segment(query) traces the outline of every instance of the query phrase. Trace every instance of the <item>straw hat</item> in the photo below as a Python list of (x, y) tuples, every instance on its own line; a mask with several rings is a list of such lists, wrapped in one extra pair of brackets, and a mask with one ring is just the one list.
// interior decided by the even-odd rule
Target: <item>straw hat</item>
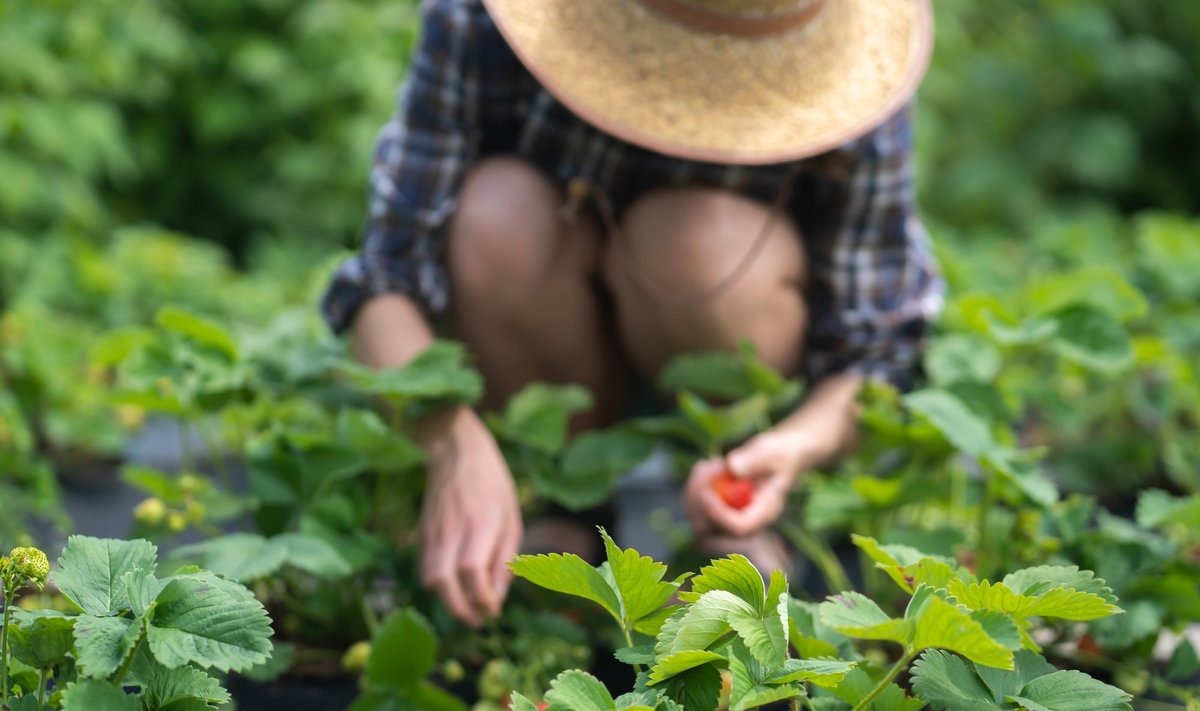
[(829, 150), (869, 131), (897, 110), (914, 92), (928, 64), (932, 43), (931, 0), (483, 0), (490, 14), (519, 57), (544, 86), (577, 115), (610, 134), (668, 155), (723, 163), (762, 164), (803, 158)]

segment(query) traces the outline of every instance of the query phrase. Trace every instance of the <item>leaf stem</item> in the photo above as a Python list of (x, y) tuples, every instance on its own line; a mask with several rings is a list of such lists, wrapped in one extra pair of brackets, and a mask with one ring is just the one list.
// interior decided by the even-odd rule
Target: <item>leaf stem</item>
[(895, 664), (868, 695), (854, 707), (852, 711), (865, 711), (878, 696), (883, 693), (890, 683), (893, 682), (900, 672), (904, 670), (917, 654), (916, 650), (908, 649), (905, 653)]
[(9, 701), (8, 674), (8, 666), (10, 613), (15, 596), (15, 583), (9, 586), (8, 581), (0, 581), (0, 586), (4, 587), (4, 604), (3, 627), (0, 633), (0, 686), (2, 686), (2, 697), (5, 704)]
[(49, 670), (48, 668), (42, 668), (40, 678), (40, 683), (38, 695), (38, 701), (39, 707), (44, 705), (44, 700)]
[(820, 569), (832, 594), (853, 589), (847, 573), (833, 552), (823, 540), (799, 526), (791, 522), (780, 520), (777, 525), (780, 530), (791, 543)]
[[(634, 647), (631, 631), (624, 623), (621, 626), (626, 642), (627, 647)], [(637, 674), (640, 674), (643, 670), (641, 665), (635, 663), (633, 666)]]
[(132, 665), (134, 659), (146, 637), (146, 631), (144, 623), (134, 646), (123, 662), (121, 666), (114, 675), (112, 682), (117, 688), (121, 688), (121, 683)]
[(983, 488), (980, 499), (977, 523), (978, 531), (976, 547), (975, 573), (981, 578), (985, 577), (991, 572), (987, 564), (992, 563), (989, 547), (989, 539), (988, 522), (990, 511), (995, 505), (996, 494), (994, 484), (994, 475), (986, 464), (982, 467), (983, 477), (982, 484)]

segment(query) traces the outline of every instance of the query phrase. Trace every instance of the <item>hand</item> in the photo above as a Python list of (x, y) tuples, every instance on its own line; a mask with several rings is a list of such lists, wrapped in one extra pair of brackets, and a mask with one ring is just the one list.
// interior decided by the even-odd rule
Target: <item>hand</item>
[[(698, 536), (716, 532), (742, 537), (753, 534), (774, 523), (784, 511), (789, 492), (796, 478), (808, 465), (803, 438), (789, 430), (775, 429), (757, 436), (732, 452), (723, 460), (718, 458), (699, 461), (693, 469), (684, 490), (684, 507)], [(748, 504), (737, 509), (721, 497), (715, 487), (719, 479), (727, 474), (752, 480), (753, 492)]]
[(507, 564), (518, 551), (522, 535), (522, 524), (516, 490), (512, 477), (492, 436), (474, 413), (464, 407), (429, 426), (420, 438), (427, 445), (429, 454), (429, 477), (422, 513), (422, 582), (442, 600), (454, 616), (467, 625), (479, 627), (485, 618), (498, 615), (512, 578)]

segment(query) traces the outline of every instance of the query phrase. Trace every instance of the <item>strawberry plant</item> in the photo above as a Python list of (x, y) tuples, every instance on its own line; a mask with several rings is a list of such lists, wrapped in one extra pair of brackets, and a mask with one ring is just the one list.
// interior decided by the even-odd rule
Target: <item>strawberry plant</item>
[[(198, 568), (183, 568), (160, 577), (155, 546), (144, 540), (125, 541), (72, 536), (52, 574), (45, 554), (33, 548), (17, 548), (0, 560), (5, 605), (3, 635), (0, 645), (0, 682), (3, 686), (3, 708), (18, 711), (61, 709), (65, 711), (163, 711), (216, 708), (231, 699), (213, 672), (244, 671), (269, 661), (271, 624), (264, 608), (247, 588)], [(15, 609), (14, 600), (22, 588), (31, 585), (40, 588), (49, 581), (71, 604), (71, 611)]]
[[(597, 568), (570, 554), (519, 556), (512, 563), (513, 572), (537, 585), (595, 602), (612, 618), (627, 643), (615, 655), (638, 672), (634, 689), (615, 698), (597, 678), (578, 670), (561, 673), (544, 694), (551, 710), (714, 709), (723, 702), (736, 711), (782, 702), (814, 709), (917, 709), (928, 703), (938, 709), (1014, 708), (1064, 710), (1078, 708), (1130, 709), (1129, 694), (1076, 671), (1059, 671), (1044, 660), (1032, 634), (1036, 621), (1055, 618), (1079, 621), (1103, 619), (1122, 612), (1105, 582), (1075, 567), (1041, 566), (1012, 572), (999, 582), (984, 581), (950, 561), (905, 547), (880, 546), (874, 539), (860, 538), (855, 541), (909, 598), (901, 615), (893, 616), (863, 594), (847, 590), (816, 605), (791, 598), (786, 578), (778, 570), (766, 579), (741, 555), (715, 560), (696, 575), (664, 580), (667, 567), (628, 549), (622, 549), (601, 529), (607, 560)], [(899, 646), (898, 658), (884, 670), (848, 643), (852, 639)], [(536, 706), (523, 695), (513, 694), (513, 708), (528, 711)], [(895, 681), (911, 666), (911, 697)], [(727, 699), (722, 700), (723, 675), (730, 677)]]

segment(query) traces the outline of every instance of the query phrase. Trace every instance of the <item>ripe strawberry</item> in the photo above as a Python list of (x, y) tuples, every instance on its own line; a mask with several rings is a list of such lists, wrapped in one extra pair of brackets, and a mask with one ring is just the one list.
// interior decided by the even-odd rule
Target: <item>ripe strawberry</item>
[(752, 502), (754, 494), (754, 485), (750, 480), (737, 477), (726, 468), (712, 480), (711, 487), (726, 504), (732, 508), (740, 510), (745, 508)]

